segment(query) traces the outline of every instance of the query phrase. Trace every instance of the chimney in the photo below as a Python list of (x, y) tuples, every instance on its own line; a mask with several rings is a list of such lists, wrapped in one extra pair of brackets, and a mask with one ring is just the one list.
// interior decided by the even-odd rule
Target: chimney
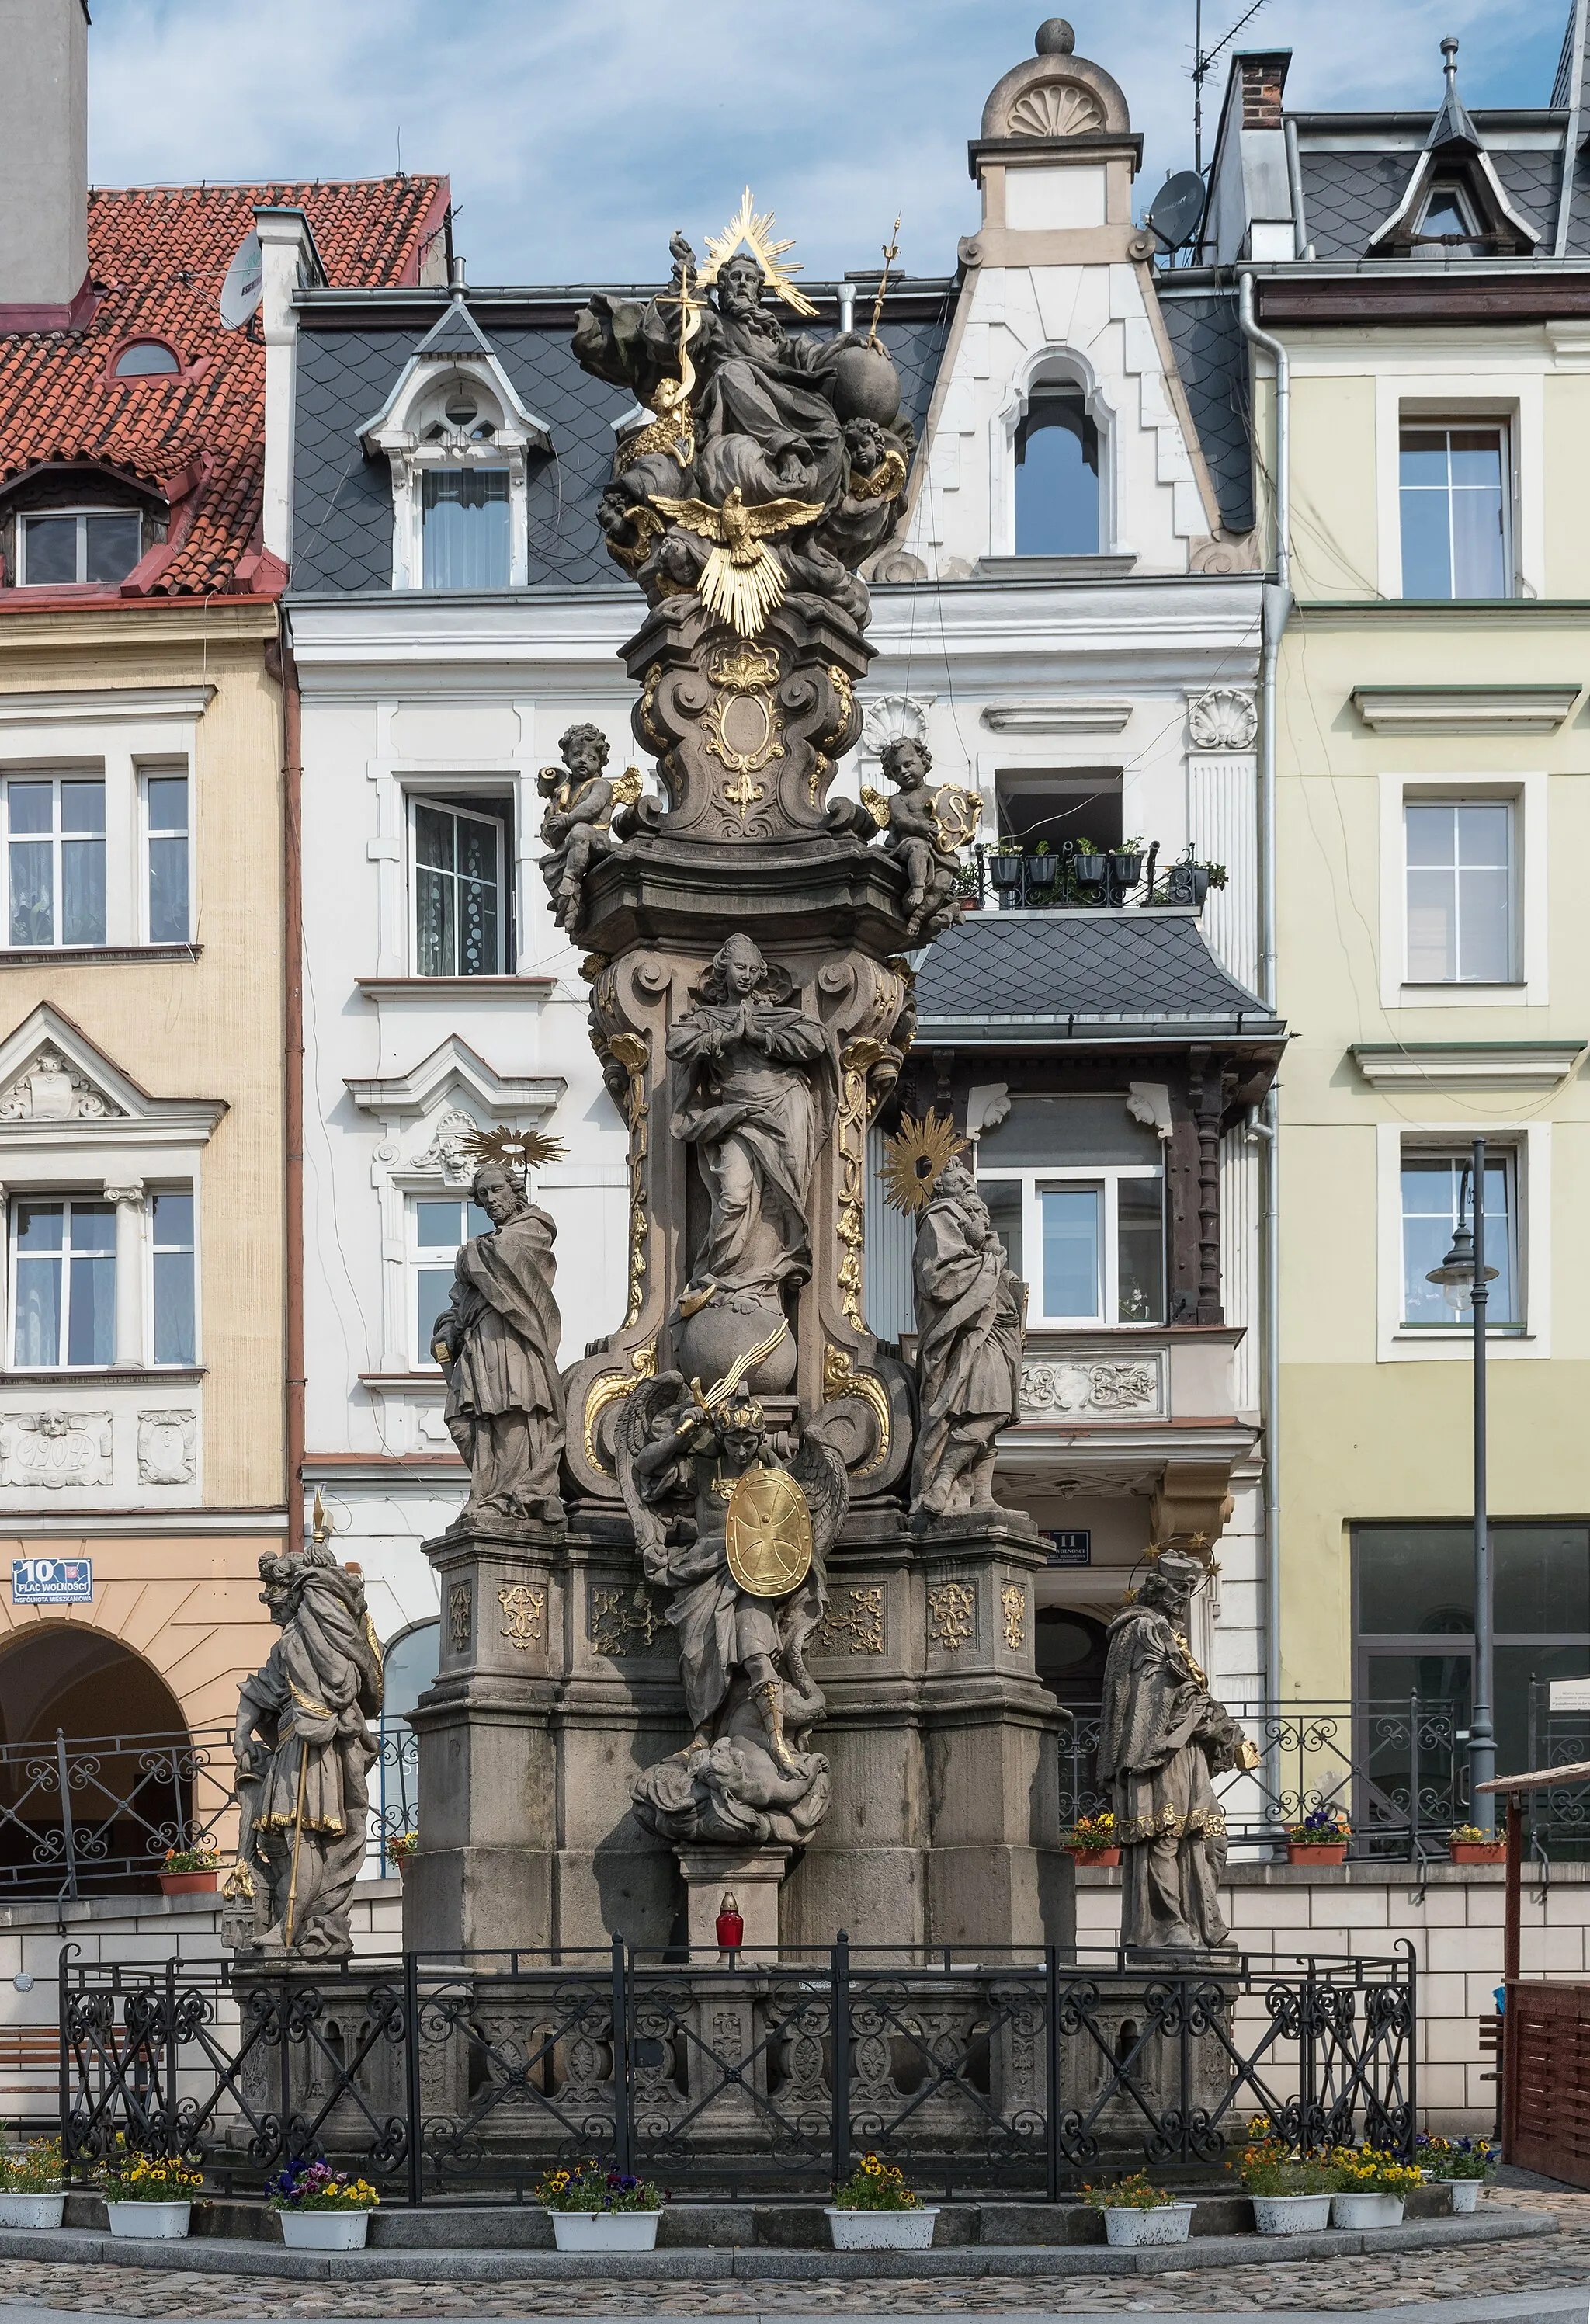
[(74, 320), (73, 306), (87, 285), (87, 88), (88, 13), (86, 0), (0, 0), (0, 330), (62, 328)]
[(1239, 55), (1235, 61), (1241, 75), (1242, 128), (1280, 130), (1283, 127), (1282, 92), (1291, 60), (1291, 51), (1273, 52), (1251, 52)]

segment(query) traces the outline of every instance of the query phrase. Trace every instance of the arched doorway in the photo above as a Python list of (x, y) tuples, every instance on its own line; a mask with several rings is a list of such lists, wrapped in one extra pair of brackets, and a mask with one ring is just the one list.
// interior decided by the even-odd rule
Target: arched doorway
[[(60, 1625), (27, 1630), (0, 1651), (0, 1895), (152, 1893), (167, 1849), (193, 1839), (195, 1756), (180, 1706), (155, 1669), (119, 1642), (85, 1625)], [(60, 1772), (63, 1753), (69, 1777), (64, 1797)], [(209, 1807), (220, 1804), (220, 1789), (212, 1783)], [(216, 1774), (229, 1789), (230, 1766)]]

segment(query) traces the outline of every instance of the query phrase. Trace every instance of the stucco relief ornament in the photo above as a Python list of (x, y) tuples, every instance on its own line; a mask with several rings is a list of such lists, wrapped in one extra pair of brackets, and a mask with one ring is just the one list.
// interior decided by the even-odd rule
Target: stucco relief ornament
[(1189, 733), (1194, 748), (1209, 752), (1240, 752), (1252, 748), (1257, 733), (1257, 711), (1253, 695), (1237, 688), (1218, 687), (1190, 699), (1189, 709)]
[(0, 1094), (0, 1120), (55, 1120), (103, 1119), (121, 1111), (56, 1049), (44, 1047)]

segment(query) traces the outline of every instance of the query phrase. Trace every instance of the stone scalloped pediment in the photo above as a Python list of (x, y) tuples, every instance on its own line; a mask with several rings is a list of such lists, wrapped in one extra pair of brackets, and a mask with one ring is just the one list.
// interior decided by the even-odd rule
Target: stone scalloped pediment
[[(1076, 57), (1059, 39), (1058, 21), (1047, 46), (1005, 75), (990, 93), (983, 111), (979, 135), (983, 141), (1028, 138), (1037, 140), (1130, 134), (1130, 115), (1124, 92), (1109, 73), (1089, 60)], [(1045, 25), (1039, 39), (1051, 35), (1052, 27)]]

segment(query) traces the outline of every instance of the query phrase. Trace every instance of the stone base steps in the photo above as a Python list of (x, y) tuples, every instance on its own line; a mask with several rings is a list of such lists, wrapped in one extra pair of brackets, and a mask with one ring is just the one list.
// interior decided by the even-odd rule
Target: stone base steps
[[(676, 2234), (686, 2211), (742, 2212), (757, 2207), (678, 2206), (664, 2216), (669, 2239), (652, 2254), (561, 2254), (549, 2248), (509, 2244), (485, 2225), (546, 2214), (437, 2209), (377, 2217), (381, 2236), (362, 2253), (289, 2252), (278, 2240), (200, 2233), (179, 2244), (115, 2237), (71, 2226), (54, 2231), (0, 2230), (0, 2255), (52, 2262), (309, 2281), (435, 2280), (829, 2281), (1118, 2275), (1221, 2268), (1536, 2238), (1560, 2231), (1555, 2217), (1500, 2208), (1471, 2216), (1414, 2218), (1395, 2228), (1261, 2238), (1253, 2233), (1203, 2233), (1185, 2245), (1126, 2251), (1057, 2233), (1053, 2241), (937, 2243), (928, 2253), (838, 2253), (816, 2246), (681, 2243)], [(997, 2209), (1003, 2220), (1016, 2206), (956, 2207)]]

